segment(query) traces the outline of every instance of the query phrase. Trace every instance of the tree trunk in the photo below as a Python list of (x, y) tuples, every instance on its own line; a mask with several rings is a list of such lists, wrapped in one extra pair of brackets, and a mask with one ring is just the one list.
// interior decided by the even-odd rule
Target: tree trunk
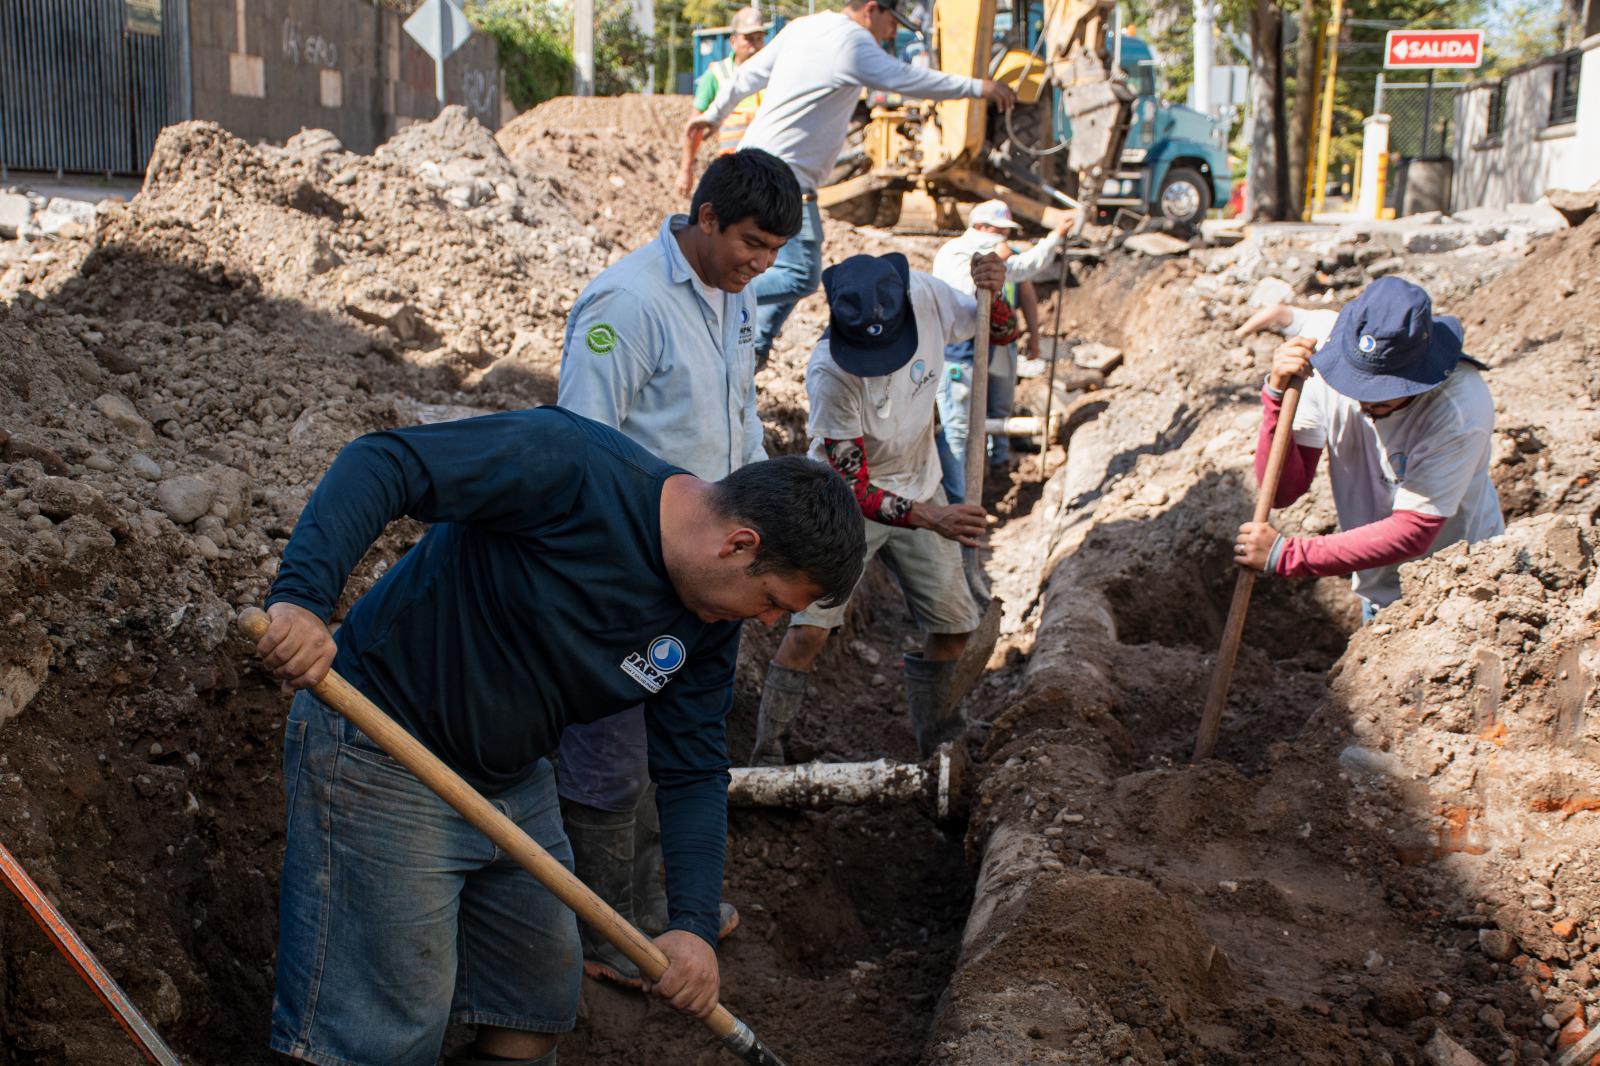
[(1248, 181), (1250, 201), (1249, 215), (1252, 220), (1281, 220), (1287, 216), (1287, 162), (1285, 154), (1285, 94), (1283, 76), (1283, 12), (1276, 0), (1251, 0), (1250, 12), (1252, 121)]
[(1315, 100), (1317, 88), (1316, 50), (1318, 30), (1317, 10), (1313, 0), (1302, 0), (1300, 10), (1297, 15), (1298, 31), (1296, 42), (1295, 78), (1296, 82), (1292, 119), (1289, 126), (1287, 151), (1289, 163), (1288, 199), (1290, 216), (1299, 219), (1304, 206), (1305, 183), (1315, 120)]

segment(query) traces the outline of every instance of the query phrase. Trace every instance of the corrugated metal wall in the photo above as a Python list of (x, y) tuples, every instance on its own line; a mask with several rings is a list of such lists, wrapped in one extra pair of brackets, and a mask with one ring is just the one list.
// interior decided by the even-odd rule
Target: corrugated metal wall
[(188, 59), (188, 0), (0, 0), (0, 167), (11, 169), (134, 175), (141, 174), (161, 128), (190, 114)]

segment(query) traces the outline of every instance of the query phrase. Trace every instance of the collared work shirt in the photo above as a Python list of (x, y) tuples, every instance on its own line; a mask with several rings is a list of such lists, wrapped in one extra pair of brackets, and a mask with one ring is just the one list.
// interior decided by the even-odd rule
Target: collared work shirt
[(581, 294), (568, 319), (559, 378), (558, 405), (617, 429), (657, 456), (706, 480), (718, 480), (741, 466), (766, 458), (754, 386), (756, 299), (750, 287), (738, 294), (715, 292), (725, 300), (720, 316), (696, 289), (693, 271), (674, 234), (690, 222), (685, 215), (672, 215), (662, 225), (657, 239), (602, 271)]

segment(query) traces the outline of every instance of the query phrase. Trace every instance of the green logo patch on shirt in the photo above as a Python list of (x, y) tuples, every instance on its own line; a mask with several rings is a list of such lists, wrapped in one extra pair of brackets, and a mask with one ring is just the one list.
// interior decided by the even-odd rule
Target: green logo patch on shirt
[(590, 351), (597, 355), (608, 355), (614, 350), (617, 344), (617, 334), (613, 327), (602, 323), (592, 327), (585, 333), (585, 342)]

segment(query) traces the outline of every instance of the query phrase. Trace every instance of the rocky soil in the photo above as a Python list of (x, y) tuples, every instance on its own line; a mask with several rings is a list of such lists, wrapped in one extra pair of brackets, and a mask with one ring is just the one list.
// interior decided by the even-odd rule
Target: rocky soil
[[(987, 494), (1001, 520), (989, 566), (1007, 607), (1004, 640), (971, 698), (981, 791), (965, 833), (917, 812), (735, 813), (727, 888), (746, 921), (722, 953), (729, 1003), (792, 1060), (821, 1063), (1435, 1063), (1453, 1041), (1485, 1063), (1546, 1062), (1595, 1018), (1595, 623), (1594, 351), (1600, 342), (1599, 221), (1546, 237), (1446, 219), (1420, 233), (1272, 234), (1172, 262), (1123, 255), (1081, 270), (1063, 297), (1063, 341), (1115, 344), (1126, 358), (1079, 404), (1041, 492), (1036, 451)], [(229, 633), (233, 609), (262, 597), (302, 503), (340, 444), (363, 431), (552, 400), (565, 311), (594, 272), (650, 238), (671, 210), (681, 101), (629, 98), (546, 103), (491, 137), (456, 108), (361, 158), (314, 130), (279, 148), (249, 146), (203, 123), (166, 130), (140, 196), (0, 247), (0, 841), (17, 854), (187, 1063), (264, 1064), (282, 827), (278, 749), (286, 703)], [(1259, 584), (1216, 763), (1185, 765), (1231, 581), (1227, 543), (1249, 508), (1248, 464), (1269, 342), (1232, 339), (1252, 300), (1342, 301), (1365, 279), (1398, 270), (1463, 317), (1501, 405), (1494, 473), (1514, 526), (1502, 543), (1448, 551), (1407, 571), (1408, 599), (1362, 631), (1342, 583)], [(825, 656), (798, 736), (809, 753), (832, 759), (911, 755), (897, 664), (914, 633), (888, 576), (880, 570)], [(0, 901), (0, 1064), (129, 1062), (127, 1042), (13, 902)], [(565, 1062), (719, 1061), (701, 1030), (654, 1005), (592, 985)], [(802, 303), (758, 381), (771, 452), (804, 447), (803, 364), (826, 315), (819, 295)], [(764, 665), (781, 633), (751, 627), (729, 737), (736, 756), (748, 750)], [(828, 222), (828, 258), (895, 248), (925, 267), (938, 244)], [(404, 522), (377, 544), (352, 579), (347, 604), (418, 537)], [(1284, 514), (1292, 528), (1333, 528), (1324, 488)], [(1019, 403), (1038, 413), (1044, 386), (1030, 382)]]
[[(961, 956), (925, 1061), (940, 1063), (1528, 1063), (1553, 1061), (1597, 1023), (1594, 846), (1596, 591), (1590, 359), (1600, 288), (1594, 224), (1534, 242), (1524, 257), (1506, 248), (1404, 258), (1384, 271), (1410, 274), (1468, 322), (1469, 350), (1486, 358), (1500, 413), (1493, 473), (1514, 523), (1502, 540), (1448, 550), (1404, 570), (1407, 598), (1357, 632), (1353, 598), (1340, 581), (1258, 583), (1216, 761), (1186, 764), (1231, 588), (1230, 533), (1248, 514), (1258, 391), (1272, 342), (1241, 345), (1231, 336), (1261, 279), (1302, 272), (1294, 299), (1353, 295), (1328, 266), (1362, 272), (1363, 241), (1322, 252), (1291, 239), (1160, 264), (1124, 259), (1084, 273), (1064, 305), (1072, 332), (1123, 347), (1127, 362), (1109, 378), (1102, 415), (1072, 436), (1063, 467), (1032, 512), (1003, 531), (995, 557), (1049, 558), (1044, 594), (1013, 633), (1011, 684), (986, 748), (988, 771), (967, 846), (982, 867)], [(1548, 343), (1530, 347), (1527, 307), (1547, 299), (1554, 276), (1574, 290)], [(1279, 516), (1289, 530), (1328, 531), (1334, 521), (1324, 488)]]

